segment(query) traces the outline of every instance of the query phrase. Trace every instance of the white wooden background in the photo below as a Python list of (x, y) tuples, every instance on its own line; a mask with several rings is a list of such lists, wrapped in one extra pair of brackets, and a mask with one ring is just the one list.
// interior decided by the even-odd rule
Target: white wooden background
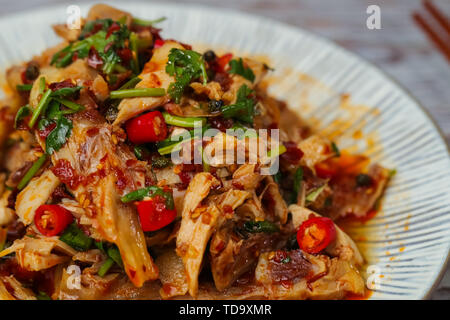
[[(276, 19), (286, 23), (304, 28), (334, 41), (379, 66), (409, 90), (426, 107), (442, 129), (447, 140), (450, 141), (450, 64), (439, 53), (412, 21), (411, 16), (412, 10), (420, 8), (420, 0), (260, 0), (187, 0), (183, 2), (230, 8)], [(61, 2), (56, 0), (0, 0), (0, 17), (18, 11)], [(366, 9), (368, 5), (380, 5), (382, 30), (367, 30), (366, 25)], [(450, 267), (441, 283), (432, 295), (432, 299), (445, 299), (450, 300)], [(435, 0), (436, 4), (450, 17), (450, 0)], [(82, 1), (70, 1), (71, 5)]]

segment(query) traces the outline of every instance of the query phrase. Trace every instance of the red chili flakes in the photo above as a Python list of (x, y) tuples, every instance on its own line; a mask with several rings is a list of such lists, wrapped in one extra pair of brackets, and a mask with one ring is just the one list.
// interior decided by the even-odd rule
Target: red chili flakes
[(232, 80), (228, 73), (224, 72), (219, 72), (214, 75), (213, 81), (215, 81), (219, 83), (223, 91), (228, 91), (233, 81)]
[(154, 47), (155, 49), (159, 48), (163, 46), (165, 42), (163, 39), (157, 39), (154, 43)]
[(56, 162), (55, 166), (51, 168), (52, 172), (64, 183), (70, 187), (71, 189), (75, 189), (83, 182), (83, 178), (82, 177), (77, 175), (75, 171), (72, 167), (69, 161), (64, 159), (61, 159)]
[(64, 88), (71, 88), (75, 87), (75, 85), (70, 79), (66, 79), (66, 80), (60, 82), (56, 82), (49, 84), (49, 90), (50, 88), (53, 92), (54, 91)]
[(217, 254), (218, 253), (222, 252), (225, 248), (225, 242), (221, 240), (217, 242), (219, 243), (215, 246), (215, 250)]
[(232, 182), (232, 186), (236, 189), (240, 190), (244, 190), (244, 187), (241, 183), (237, 182)]
[(121, 59), (125, 62), (127, 62), (131, 60), (132, 58), (132, 51), (128, 48), (118, 49), (117, 53)]
[(280, 263), (288, 257), (288, 255), (286, 251), (281, 250), (277, 250), (274, 255), (273, 260), (278, 263)]
[(303, 156), (303, 152), (298, 148), (296, 143), (289, 141), (290, 142), (285, 142), (283, 143), (287, 150), (279, 157), (283, 160), (292, 164), (298, 164), (301, 159)]
[(220, 116), (216, 117), (209, 118), (209, 121), (208, 121), (212, 128), (214, 128), (224, 132), (232, 127), (234, 122), (233, 121), (232, 119), (226, 119)]
[(56, 123), (53, 122), (50, 124), (42, 130), (38, 130), (38, 134), (41, 139), (45, 140), (51, 132), (56, 127)]
[(51, 197), (54, 202), (58, 202), (62, 199), (64, 198), (68, 198), (71, 199), (72, 197), (66, 191), (63, 185), (59, 185), (53, 192), (51, 196)]
[(100, 56), (97, 50), (93, 47), (91, 47), (89, 51), (88, 60), (88, 65), (95, 69), (100, 66), (103, 65), (103, 61)]
[(223, 208), (223, 212), (226, 214), (232, 214), (234, 210), (233, 210), (232, 206), (228, 205), (224, 205)]
[(108, 39), (112, 34), (113, 33), (120, 30), (120, 25), (115, 22), (108, 28), (107, 34), (105, 38), (106, 39)]
[(114, 173), (117, 179), (116, 183), (117, 187), (121, 190), (125, 189), (128, 183), (128, 180), (125, 175), (123, 171), (117, 168), (114, 168)]
[(86, 134), (88, 137), (92, 137), (97, 135), (99, 133), (99, 129), (97, 128), (91, 128), (87, 130)]

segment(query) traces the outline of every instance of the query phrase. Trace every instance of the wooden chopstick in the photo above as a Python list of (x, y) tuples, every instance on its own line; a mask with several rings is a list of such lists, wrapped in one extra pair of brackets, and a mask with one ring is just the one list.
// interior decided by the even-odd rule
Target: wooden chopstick
[(440, 12), (429, 0), (426, 0), (422, 2), (424, 6), (431, 15), (445, 31), (443, 35), (439, 32), (435, 30), (432, 26), (421, 14), (417, 12), (413, 12), (412, 16), (414, 20), (418, 25), (446, 58), (450, 63), (450, 42), (447, 40), (450, 36), (450, 23), (447, 17)]
[(450, 22), (449, 18), (439, 11), (439, 9), (429, 0), (425, 0), (424, 2), (424, 6), (428, 11), (436, 20), (446, 31), (448, 35), (449, 37), (450, 35)]

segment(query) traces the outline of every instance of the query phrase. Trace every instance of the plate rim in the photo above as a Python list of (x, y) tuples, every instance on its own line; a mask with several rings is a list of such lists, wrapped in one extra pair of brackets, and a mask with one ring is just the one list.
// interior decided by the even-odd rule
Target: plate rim
[[(447, 155), (447, 158), (450, 162), (450, 143), (446, 139), (443, 131), (429, 111), (419, 99), (414, 96), (411, 91), (407, 88), (397, 79), (379, 66), (354, 52), (342, 46), (330, 39), (313, 31), (270, 17), (244, 11), (239, 11), (233, 8), (194, 3), (177, 3), (175, 2), (167, 3), (159, 1), (151, 1), (133, 0), (129, 2), (150, 7), (170, 8), (181, 7), (197, 10), (204, 10), (219, 15), (227, 14), (249, 19), (256, 21), (263, 19), (279, 28), (285, 29), (295, 33), (299, 33), (311, 37), (313, 40), (328, 46), (333, 50), (337, 50), (354, 59), (358, 63), (370, 68), (377, 73), (391, 82), (393, 86), (414, 103), (436, 131), (442, 143), (444, 144)], [(66, 7), (74, 4), (65, 0), (57, 3), (49, 3), (28, 9), (16, 11), (10, 14), (6, 13), (0, 15), (3, 20), (13, 20), (27, 14), (45, 12), (49, 10), (55, 10)], [(428, 300), (441, 282), (450, 264), (450, 243), (448, 243), (446, 256), (433, 282), (429, 287), (424, 295), (419, 299)], [(90, 6), (101, 3), (100, 1), (82, 0), (75, 4), (83, 7)], [(104, 4), (113, 6), (116, 4), (120, 6), (124, 5), (124, 1), (118, 0), (111, 0)]]

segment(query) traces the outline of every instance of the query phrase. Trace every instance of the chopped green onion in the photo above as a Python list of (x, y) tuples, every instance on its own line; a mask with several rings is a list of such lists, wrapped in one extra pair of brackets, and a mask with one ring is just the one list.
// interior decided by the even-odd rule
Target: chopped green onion
[(158, 156), (160, 157), (153, 157), (151, 162), (152, 166), (152, 168), (157, 168), (159, 169), (164, 168), (170, 165), (171, 164), (171, 160), (169, 158), (162, 156)]
[(199, 152), (201, 152), (202, 157), (202, 161), (203, 169), (205, 172), (209, 172), (210, 170), (210, 166), (208, 162), (206, 161), (207, 159), (205, 157), (205, 153), (202, 151), (204, 151), (202, 146), (200, 144), (199, 148)]
[(325, 188), (326, 186), (326, 184), (325, 184), (320, 187), (312, 191), (307, 195), (305, 200), (308, 202), (314, 202)]
[(174, 207), (173, 197), (171, 193), (167, 192), (160, 188), (156, 186), (150, 186), (148, 187), (139, 189), (129, 193), (122, 197), (121, 200), (123, 203), (127, 203), (135, 201), (142, 201), (145, 197), (149, 197), (151, 198), (157, 195), (164, 197), (166, 201), (166, 205), (167, 209), (172, 210)]
[(165, 89), (163, 88), (136, 88), (132, 89), (127, 89), (114, 91), (110, 92), (110, 99), (120, 99), (138, 97), (153, 97), (164, 96), (165, 94)]
[(54, 97), (58, 98), (62, 98), (66, 97), (71, 96), (79, 92), (83, 87), (79, 86), (75, 86), (77, 87), (68, 87), (62, 88), (52, 92), (51, 96)]
[(296, 203), (300, 189), (303, 178), (303, 168), (301, 167), (299, 167), (294, 174), (293, 180), (294, 178), (293, 185), (293, 192), (292, 196), (291, 203)]
[(391, 169), (393, 170), (389, 170), (388, 174), (389, 178), (391, 178), (396, 175), (397, 171), (396, 169)]
[(119, 88), (119, 90), (121, 90), (133, 88), (142, 80), (138, 77), (134, 77), (132, 78)]
[(32, 128), (33, 128), (35, 124), (41, 113), (43, 113), (43, 112), (47, 106), (51, 98), (50, 97), (52, 92), (51, 90), (47, 90), (43, 95), (35, 110), (34, 109), (33, 114), (29, 122), (29, 127)]
[(18, 84), (17, 86), (16, 84), (16, 89), (19, 91), (31, 91), (33, 85), (31, 84)]
[(37, 300), (52, 300), (48, 294), (42, 291), (39, 291), (37, 295), (36, 296)]
[(67, 227), (59, 239), (78, 251), (85, 251), (89, 249), (92, 245), (93, 239), (88, 236), (79, 228), (75, 222)]
[(282, 260), (281, 261), (283, 264), (288, 263), (292, 260), (291, 259), (290, 256), (288, 256)]
[(47, 155), (43, 154), (31, 167), (26, 173), (20, 181), (17, 187), (18, 190), (22, 190), (40, 169), (47, 159)]
[(20, 108), (16, 114), (14, 123), (14, 127), (16, 130), (18, 123), (19, 125), (19, 121), (31, 114), (31, 109), (28, 104)]
[(206, 125), (206, 118), (190, 117), (184, 117), (172, 115), (166, 112), (162, 112), (163, 116), (166, 123), (172, 125), (181, 127), (185, 127), (192, 128), (199, 124), (200, 122), (200, 126)]
[(138, 51), (139, 50), (141, 50), (149, 48), (152, 44), (153, 43), (152, 38), (138, 38), (136, 41)]
[(333, 141), (331, 144), (332, 149), (335, 154), (336, 157), (340, 157), (341, 154), (339, 149), (335, 143)]
[(166, 17), (160, 17), (160, 18), (153, 20), (146, 20), (137, 18), (133, 18), (132, 23), (132, 24), (140, 26), (151, 26), (155, 24), (163, 21), (167, 19)]
[(268, 151), (267, 156), (270, 158), (279, 156), (284, 153), (285, 153), (287, 149), (286, 148), (283, 144), (280, 144), (277, 149), (271, 150)]
[(139, 60), (137, 38), (138, 40), (137, 33), (131, 32), (129, 37), (130, 43), (130, 48), (132, 52), (132, 58), (131, 67), (133, 71), (134, 74), (138, 74), (139, 72)]
[(46, 86), (46, 81), (45, 77), (41, 77), (39, 80), (39, 93), (42, 94), (44, 93)]
[(109, 270), (113, 265), (114, 264), (114, 260), (112, 258), (108, 258), (101, 266), (99, 269), (97, 274), (101, 277), (104, 277)]
[(100, 250), (104, 253), (106, 253), (104, 246), (104, 242), (102, 241), (95, 241), (94, 243), (95, 247), (98, 247), (96, 248)]
[(244, 230), (250, 233), (262, 233), (260, 232), (267, 233), (271, 233), (278, 232), (279, 230), (278, 226), (273, 223), (269, 221), (246, 221), (244, 224)]
[(107, 255), (119, 266), (123, 268), (123, 263), (120, 252), (116, 246), (113, 246), (107, 249)]
[(181, 147), (183, 143), (187, 142), (192, 140), (194, 138), (190, 138), (190, 139), (183, 140), (175, 143), (158, 149), (158, 153), (161, 155), (165, 155), (170, 154), (175, 151), (181, 150)]
[(355, 179), (356, 181), (356, 185), (359, 187), (367, 187), (372, 185), (373, 181), (372, 177), (366, 174), (361, 174), (363, 173), (359, 174), (358, 174)]
[(84, 110), (84, 106), (81, 105), (66, 99), (63, 99), (55, 98), (53, 99), (60, 103), (72, 110), (72, 111), (77, 112)]

